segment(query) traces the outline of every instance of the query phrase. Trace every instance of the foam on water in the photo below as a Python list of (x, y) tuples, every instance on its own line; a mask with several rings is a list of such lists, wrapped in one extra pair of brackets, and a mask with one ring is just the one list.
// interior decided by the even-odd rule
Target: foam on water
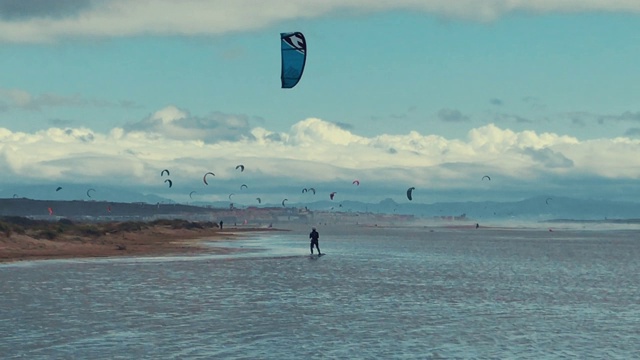
[(285, 359), (316, 358), (633, 358), (640, 352), (639, 332), (640, 312), (640, 250), (634, 230), (569, 230), (549, 232), (544, 229), (492, 229), (375, 228), (341, 229), (321, 227), (321, 249), (329, 255), (320, 259), (309, 259), (307, 233), (281, 233), (226, 243), (249, 251), (230, 255), (160, 258), (133, 258), (37, 262), (0, 265), (0, 353), (5, 358), (262, 358)]

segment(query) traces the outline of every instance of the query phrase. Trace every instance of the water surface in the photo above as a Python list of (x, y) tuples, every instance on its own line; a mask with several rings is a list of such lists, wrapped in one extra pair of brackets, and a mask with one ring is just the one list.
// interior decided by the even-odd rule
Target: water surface
[(310, 259), (306, 232), (263, 234), (225, 244), (252, 251), (229, 255), (41, 261), (0, 265), (0, 352), (3, 358), (47, 359), (52, 358), (165, 358), (169, 359), (254, 358), (285, 359), (318, 358), (372, 359), (377, 358), (421, 359), (454, 358), (634, 358), (640, 351), (640, 289), (640, 252), (635, 230), (584, 231), (568, 229), (552, 232), (539, 229), (492, 229), (367, 228), (337, 229), (320, 227), (322, 251), (329, 254), (319, 259)]

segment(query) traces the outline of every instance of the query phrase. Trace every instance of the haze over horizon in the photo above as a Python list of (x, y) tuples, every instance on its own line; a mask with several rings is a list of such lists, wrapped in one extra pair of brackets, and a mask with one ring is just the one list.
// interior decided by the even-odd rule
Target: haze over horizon
[[(453, 201), (515, 201), (537, 196), (564, 196), (576, 198), (635, 201), (640, 198), (640, 112), (636, 99), (640, 89), (640, 76), (634, 59), (640, 58), (639, 31), (640, 3), (629, 1), (444, 1), (440, 0), (354, 1), (179, 1), (74, 0), (61, 2), (40, 0), (0, 1), (0, 189), (9, 196), (20, 186), (34, 185), (49, 188), (53, 199), (60, 183), (96, 188), (119, 188), (185, 203), (193, 190), (199, 201), (226, 201), (232, 192), (247, 204), (259, 197), (278, 203), (285, 196), (293, 202), (307, 201), (300, 189), (314, 187), (323, 201), (336, 191), (335, 202), (350, 200), (376, 203), (389, 197), (398, 203), (430, 203)], [(307, 67), (297, 87), (281, 90), (279, 32), (301, 31), (308, 41)], [(171, 170), (172, 188), (163, 182), (162, 169)], [(216, 174), (206, 186), (201, 179), (208, 170)], [(412, 202), (404, 196), (408, 187), (415, 187)]]

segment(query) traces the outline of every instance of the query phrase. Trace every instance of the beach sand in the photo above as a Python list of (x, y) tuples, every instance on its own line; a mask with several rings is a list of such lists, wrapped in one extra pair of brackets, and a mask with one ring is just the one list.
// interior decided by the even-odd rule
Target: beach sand
[[(9, 262), (31, 260), (99, 257), (128, 256), (151, 256), (184, 254), (213, 253), (223, 254), (238, 250), (221, 247), (211, 246), (210, 242), (232, 240), (243, 236), (244, 233), (271, 231), (284, 231), (279, 229), (251, 227), (236, 227), (221, 229), (210, 224), (165, 221), (161, 222), (143, 224), (140, 229), (125, 223), (92, 224), (74, 223), (61, 231), (57, 228), (51, 229), (56, 223), (48, 224), (44, 230), (41, 223), (22, 226), (19, 232), (7, 231), (0, 233), (0, 262)], [(205, 240), (207, 245), (202, 245)]]

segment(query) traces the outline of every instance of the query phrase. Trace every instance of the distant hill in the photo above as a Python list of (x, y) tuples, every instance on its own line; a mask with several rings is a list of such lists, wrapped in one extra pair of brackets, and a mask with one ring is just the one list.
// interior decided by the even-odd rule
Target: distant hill
[[(479, 221), (511, 219), (533, 221), (544, 221), (556, 219), (595, 220), (640, 218), (640, 202), (613, 201), (598, 199), (579, 199), (553, 195), (551, 196), (538, 196), (510, 202), (483, 201), (422, 203), (416, 202), (397, 202), (390, 198), (374, 203), (346, 200), (325, 200), (310, 202), (287, 202), (285, 207), (278, 203), (251, 204), (249, 207), (289, 209), (293, 208), (327, 212), (352, 212), (378, 214), (409, 215), (425, 218), (461, 216)], [(198, 213), (202, 209), (230, 210), (231, 201), (202, 202), (190, 202), (190, 205), (176, 203), (170, 199), (133, 190), (114, 187), (96, 187), (96, 191), (89, 191), (91, 185), (60, 184), (61, 189), (56, 192), (56, 187), (37, 185), (13, 185), (0, 189), (0, 198), (7, 200), (24, 199), (32, 202), (21, 202), (21, 207), (16, 207), (16, 203), (1, 201), (0, 214), (36, 214), (47, 215), (52, 202), (63, 201), (73, 202), (73, 205), (61, 204), (55, 206), (54, 211), (58, 214), (68, 211), (84, 212), (93, 215), (106, 213), (109, 204), (118, 203), (117, 208), (127, 213), (159, 214), (177, 211)], [(237, 209), (248, 208), (247, 204), (233, 203)], [(130, 207), (132, 203), (146, 204), (146, 206)], [(112, 214), (116, 213), (113, 205)]]
[(41, 217), (53, 216), (76, 217), (144, 217), (155, 216), (165, 214), (178, 214), (182, 213), (197, 214), (204, 214), (223, 210), (194, 206), (174, 204), (152, 204), (141, 202), (123, 203), (119, 202), (72, 200), (73, 201), (59, 200), (37, 200), (22, 198), (11, 198), (9, 199), (0, 199), (0, 216), (22, 216)]
[(170, 218), (194, 221), (223, 221), (228, 224), (237, 224), (249, 221), (253, 224), (264, 225), (275, 223), (279, 221), (292, 221), (305, 223), (309, 218), (310, 212), (300, 211), (296, 208), (270, 207), (238, 209), (234, 208), (218, 208), (210, 206), (199, 206), (176, 204), (152, 204), (141, 202), (119, 202), (72, 200), (38, 200), (22, 198), (10, 198), (8, 199), (0, 199), (0, 217), (28, 217), (34, 219), (39, 219), (56, 221), (65, 218), (76, 220), (101, 222), (106, 221), (145, 221)]
[[(159, 203), (170, 203), (174, 202), (166, 198), (129, 189), (114, 187), (100, 187), (89, 185), (68, 184), (62, 183), (54, 186), (48, 185), (13, 185), (0, 188), (0, 198), (20, 198), (35, 199), (58, 200), (65, 200), (69, 201), (74, 200), (123, 202), (144, 202), (152, 204)], [(95, 191), (89, 191), (89, 189), (95, 189)], [(57, 190), (58, 187), (62, 189)]]
[(597, 220), (612, 219), (627, 219), (640, 218), (640, 203), (591, 199), (577, 199), (565, 197), (545, 197), (535, 197), (513, 202), (495, 202), (491, 201), (473, 202), (441, 202), (429, 204), (419, 203), (398, 203), (391, 199), (386, 199), (378, 203), (368, 203), (349, 201), (336, 202), (328, 201), (322, 201), (305, 204), (291, 204), (291, 206), (305, 206), (311, 210), (381, 213), (394, 214), (407, 214), (426, 218), (439, 217), (464, 216), (469, 219), (488, 220), (512, 219), (542, 221), (556, 219)]

